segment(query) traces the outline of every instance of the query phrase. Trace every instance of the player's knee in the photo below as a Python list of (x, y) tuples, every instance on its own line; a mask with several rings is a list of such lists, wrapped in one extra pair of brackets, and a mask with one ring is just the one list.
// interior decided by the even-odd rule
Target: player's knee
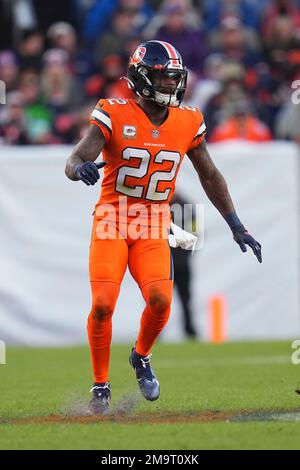
[(93, 315), (95, 319), (102, 322), (106, 320), (110, 319), (113, 314), (113, 307), (107, 302), (100, 298), (101, 299), (96, 299), (95, 303), (93, 304), (92, 311)]
[(150, 294), (149, 299), (149, 305), (152, 311), (159, 315), (165, 314), (169, 309), (171, 304), (171, 299), (168, 298), (168, 296), (161, 292), (155, 292)]

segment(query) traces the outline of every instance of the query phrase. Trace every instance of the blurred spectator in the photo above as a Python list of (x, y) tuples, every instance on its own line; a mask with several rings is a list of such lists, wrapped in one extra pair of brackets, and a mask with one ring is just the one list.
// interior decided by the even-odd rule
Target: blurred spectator
[(111, 21), (118, 9), (124, 10), (125, 8), (134, 17), (135, 27), (137, 29), (142, 29), (142, 28), (152, 16), (153, 12), (147, 0), (95, 0), (89, 10), (87, 11), (83, 27), (83, 37), (89, 46), (93, 45), (96, 40), (101, 37), (104, 32), (111, 29)]
[(126, 68), (122, 55), (113, 54), (105, 57), (101, 64), (101, 69), (102, 73), (99, 73), (91, 77), (86, 84), (86, 94), (91, 97), (99, 98), (100, 96), (104, 98), (112, 97), (131, 98), (134, 96), (130, 88), (129, 90), (127, 79), (126, 81), (119, 78), (126, 74)]
[(70, 23), (62, 22), (57, 22), (50, 26), (47, 32), (47, 37), (49, 41), (51, 48), (64, 50), (68, 53), (70, 70), (81, 79), (84, 80), (92, 73), (92, 56), (91, 51), (84, 51), (78, 42), (77, 34), (74, 28)]
[(82, 103), (83, 94), (79, 83), (71, 73), (69, 67), (69, 57), (66, 51), (59, 49), (49, 49), (43, 56), (43, 63), (44, 65), (41, 76), (41, 90), (46, 103), (51, 107), (54, 112), (64, 112), (69, 109), (76, 107)]
[(222, 71), (225, 64), (225, 58), (220, 54), (215, 53), (208, 56), (204, 63), (204, 77), (198, 81), (196, 74), (191, 71), (189, 71), (186, 91), (183, 104), (185, 105), (198, 107), (203, 112), (205, 109), (207, 103), (212, 97), (220, 92), (221, 88)]
[(280, 84), (284, 80), (290, 80), (295, 72), (300, 66), (300, 41), (296, 34), (296, 29), (290, 17), (283, 15), (274, 17), (270, 21), (268, 35), (266, 36), (265, 49), (266, 58), (269, 64), (272, 78)]
[(123, 98), (133, 98), (134, 94), (128, 86), (127, 80), (119, 79), (122, 75), (126, 74), (126, 69), (124, 69), (123, 57), (116, 55), (118, 56), (107, 56), (104, 61), (102, 69), (103, 71), (103, 76), (105, 80), (105, 87), (104, 96), (114, 98), (118, 97)]
[(222, 67), (221, 84), (219, 92), (211, 97), (208, 101), (205, 108), (205, 118), (207, 129), (207, 138), (209, 138), (212, 131), (218, 124), (224, 120), (224, 109), (229, 102), (243, 99), (247, 99), (247, 91), (245, 85), (245, 69), (239, 64), (235, 62), (228, 62)]
[(300, 103), (297, 104), (292, 102), (290, 96), (287, 102), (280, 112), (277, 117), (275, 129), (276, 137), (280, 139), (291, 140), (295, 142), (300, 145)]
[(272, 135), (266, 125), (254, 116), (249, 103), (245, 101), (238, 101), (231, 103), (227, 110), (229, 117), (224, 122), (220, 124), (214, 129), (210, 138), (210, 142), (214, 143), (228, 140), (239, 139), (256, 142), (263, 142), (272, 140)]
[(174, 8), (178, 8), (184, 11), (185, 21), (185, 25), (187, 29), (192, 30), (199, 30), (201, 23), (201, 18), (199, 14), (200, 10), (194, 7), (192, 0), (164, 0), (159, 2), (159, 7), (157, 12), (143, 30), (143, 34), (145, 38), (150, 39), (156, 38), (158, 30), (166, 23), (167, 19), (168, 10)]
[(162, 2), (162, 0), (148, 0), (149, 5), (153, 8), (153, 10), (157, 11), (159, 8)]
[[(45, 9), (45, 0), (0, 0), (0, 80), (4, 81), (8, 92), (21, 92), (26, 123), (14, 117), (13, 124), (20, 122), (20, 135), (5, 141), (41, 143), (70, 142), (85, 129), (80, 118), (90, 99), (94, 103), (101, 97), (134, 97), (126, 82), (120, 79), (126, 72), (128, 57), (144, 39), (157, 39), (171, 42), (181, 53), (189, 71), (188, 84), (183, 104), (198, 107), (205, 113), (208, 140), (214, 128), (229, 119), (230, 104), (251, 99), (252, 113), (258, 120), (262, 120), (276, 136), (293, 139), (297, 132), (286, 132), (282, 116), (289, 116), (293, 114), (287, 103), (290, 93), (290, 83), (300, 76), (300, 0), (51, 0)], [(6, 115), (0, 107), (1, 115), (7, 125), (13, 111), (17, 113), (18, 106), (12, 103)], [(261, 35), (256, 34), (260, 25)]]
[(96, 98), (103, 97), (110, 97), (133, 98), (134, 96), (131, 90), (128, 86), (128, 81), (120, 79), (127, 75), (127, 65), (129, 57), (137, 47), (143, 40), (137, 33), (131, 32), (126, 29), (126, 37), (123, 38), (122, 44), (114, 48), (115, 52), (102, 57), (96, 57), (97, 73), (92, 75), (86, 82), (86, 87), (85, 87), (87, 96)]
[(30, 143), (35, 144), (44, 144), (57, 143), (57, 141), (52, 133), (53, 119), (52, 113), (43, 101), (41, 94), (40, 82), (39, 75), (34, 72), (25, 72), (21, 77), (20, 90), (23, 96), (25, 109), (25, 127)]
[(30, 143), (27, 133), (25, 124), (26, 122), (24, 108), (23, 95), (19, 92), (11, 92), (7, 94), (7, 105), (1, 109), (0, 118), (0, 143), (7, 145), (24, 145)]
[(39, 72), (41, 68), (41, 59), (44, 49), (44, 37), (42, 33), (36, 29), (34, 30), (29, 30), (24, 32), (20, 41), (18, 49), (20, 65), (21, 69), (34, 69)]
[(108, 55), (115, 55), (119, 54), (123, 49), (123, 45), (132, 35), (137, 30), (135, 24), (135, 14), (131, 10), (127, 9), (120, 9), (115, 12), (112, 22), (111, 30), (102, 35), (96, 45), (95, 50), (95, 63), (98, 64)]
[(203, 68), (204, 60), (208, 52), (205, 36), (199, 31), (191, 29), (187, 26), (187, 19), (188, 7), (184, 4), (174, 4), (174, 0), (171, 2), (167, 2), (162, 10), (164, 14), (164, 22), (160, 29), (157, 32), (156, 39), (171, 43), (179, 52), (183, 56), (185, 64), (187, 68), (201, 75)]
[(262, 20), (261, 31), (264, 39), (268, 39), (272, 33), (274, 25), (274, 20), (280, 16), (284, 16), (290, 20), (292, 24), (298, 38), (300, 37), (300, 13), (299, 4), (294, 0), (272, 0), (268, 5), (265, 10), (262, 16)]
[(41, 31), (45, 31), (51, 24), (57, 21), (76, 21), (77, 7), (77, 3), (81, 0), (52, 0), (46, 5), (45, 0), (0, 0), (0, 49), (17, 45), (21, 39), (24, 32), (33, 30), (39, 27)]
[(134, 32), (133, 34), (130, 34), (124, 42), (122, 48), (122, 53), (127, 66), (128, 60), (129, 58), (132, 54), (143, 41), (143, 37), (139, 34)]
[(230, 16), (234, 16), (240, 19), (245, 26), (258, 30), (260, 23), (260, 15), (262, 6), (271, 0), (261, 0), (257, 1), (249, 0), (205, 0), (203, 3), (203, 15), (206, 27), (210, 30), (216, 29), (224, 17)]
[(0, 79), (5, 83), (7, 92), (11, 91), (16, 89), (18, 85), (19, 75), (19, 69), (16, 57), (13, 52), (8, 50), (6, 51), (0, 52)]
[(51, 47), (54, 48), (64, 49), (68, 53), (70, 57), (73, 57), (76, 53), (77, 40), (76, 35), (75, 29), (69, 23), (63, 22), (56, 22), (50, 26), (47, 32), (47, 36), (50, 42)]
[(55, 132), (58, 137), (62, 141), (66, 143), (71, 143), (76, 142), (82, 139), (86, 134), (88, 130), (89, 126), (89, 121), (90, 115), (95, 105), (94, 101), (86, 104), (76, 112), (63, 114), (58, 115), (55, 121)]
[(80, 109), (76, 116), (74, 131), (74, 137), (73, 141), (78, 141), (83, 138), (86, 134), (89, 128), (89, 120), (91, 113), (94, 108), (95, 104), (95, 102), (91, 102), (93, 103), (88, 103)]
[(247, 67), (252, 67), (262, 59), (259, 49), (260, 49), (258, 38), (255, 32), (247, 30), (238, 18), (233, 16), (227, 16), (221, 21), (220, 26), (210, 37), (210, 42), (212, 50), (223, 54), (226, 59), (235, 60), (240, 62)]

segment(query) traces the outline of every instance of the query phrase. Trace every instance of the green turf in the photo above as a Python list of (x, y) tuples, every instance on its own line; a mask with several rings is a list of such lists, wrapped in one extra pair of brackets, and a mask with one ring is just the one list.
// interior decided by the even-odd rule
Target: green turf
[(131, 449), (160, 450), (179, 449), (184, 450), (193, 449), (197, 450), (224, 449), (299, 449), (300, 423), (251, 423), (247, 424), (227, 423), (207, 424), (165, 425), (125, 425), (113, 424), (85, 425), (81, 424), (67, 425), (36, 425), (2, 426), (0, 430), (1, 436), (1, 449), (43, 449), (56, 449), (60, 450), (71, 449), (92, 449), (126, 450)]
[[(73, 415), (84, 408), (89, 399), (90, 373), (89, 353), (87, 348), (36, 349), (8, 348), (6, 365), (0, 365), (0, 422), (0, 449), (207, 449), (236, 449), (240, 448), (275, 449), (300, 449), (300, 420), (296, 421), (295, 409), (300, 411), (300, 396), (294, 392), (300, 383), (300, 366), (292, 365), (290, 359), (292, 351), (290, 342), (251, 342), (219, 345), (188, 343), (177, 345), (158, 344), (153, 352), (153, 364), (161, 384), (161, 398), (156, 402), (139, 401), (129, 416), (140, 417), (139, 422), (123, 422), (113, 417), (110, 421), (86, 424), (67, 423), (63, 424), (22, 424), (12, 421), (56, 414)], [(136, 396), (137, 384), (128, 363), (129, 345), (113, 345), (111, 358), (112, 408), (127, 410), (127, 398)], [(168, 422), (173, 414), (194, 418), (196, 413), (219, 412), (229, 413), (229, 418), (216, 422)], [(271, 412), (292, 410), (283, 421), (268, 421)], [(231, 421), (252, 412), (254, 421)], [(152, 412), (157, 417), (163, 416), (164, 421), (146, 422)]]

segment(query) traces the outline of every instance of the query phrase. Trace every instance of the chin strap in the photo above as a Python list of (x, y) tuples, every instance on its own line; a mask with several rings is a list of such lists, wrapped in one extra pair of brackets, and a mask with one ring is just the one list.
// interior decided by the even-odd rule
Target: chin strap
[(176, 95), (177, 94), (164, 94), (156, 91), (155, 94), (155, 102), (160, 105), (168, 107), (177, 107), (181, 104), (180, 103)]

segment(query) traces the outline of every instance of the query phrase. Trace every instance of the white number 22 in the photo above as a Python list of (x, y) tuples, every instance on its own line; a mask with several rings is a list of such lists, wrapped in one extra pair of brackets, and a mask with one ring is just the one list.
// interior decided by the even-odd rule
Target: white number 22
[[(150, 162), (151, 155), (149, 151), (145, 149), (133, 148), (127, 148), (123, 151), (122, 158), (129, 161), (133, 158), (138, 158), (141, 160), (138, 167), (124, 166), (119, 169), (116, 184), (116, 190), (121, 193), (132, 197), (142, 198), (144, 187), (143, 185), (127, 186), (126, 183), (126, 177), (133, 177), (137, 179), (141, 179), (147, 174)], [(172, 181), (175, 176), (178, 165), (180, 162), (180, 154), (177, 152), (162, 150), (154, 156), (154, 162), (162, 164), (165, 161), (169, 161), (173, 162), (171, 170), (165, 171), (157, 171), (152, 174), (149, 181), (146, 193), (145, 199), (156, 201), (166, 201), (172, 188), (168, 188), (161, 192), (157, 191), (158, 183), (162, 181)]]

